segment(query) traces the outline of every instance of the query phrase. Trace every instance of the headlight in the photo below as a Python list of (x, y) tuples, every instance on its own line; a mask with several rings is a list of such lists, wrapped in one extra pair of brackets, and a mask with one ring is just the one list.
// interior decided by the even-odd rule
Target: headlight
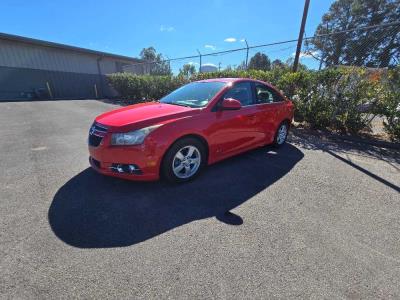
[(156, 125), (129, 132), (125, 133), (113, 133), (111, 137), (111, 144), (114, 145), (135, 145), (142, 144), (147, 135), (160, 126), (162, 125), (160, 124), (161, 125)]

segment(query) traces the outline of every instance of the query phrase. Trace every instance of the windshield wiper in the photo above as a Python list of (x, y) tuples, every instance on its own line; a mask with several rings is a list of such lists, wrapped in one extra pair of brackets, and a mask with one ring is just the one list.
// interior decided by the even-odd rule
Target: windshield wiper
[(180, 106), (182, 106), (192, 108), (190, 105), (178, 103), (170, 102), (162, 102), (162, 103), (175, 105)]

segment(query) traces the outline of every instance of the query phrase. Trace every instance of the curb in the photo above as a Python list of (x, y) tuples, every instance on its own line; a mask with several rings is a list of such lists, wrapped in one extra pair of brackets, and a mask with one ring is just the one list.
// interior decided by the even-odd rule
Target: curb
[(398, 143), (384, 142), (386, 141), (371, 140), (363, 138), (353, 137), (343, 136), (332, 134), (330, 135), (332, 136), (327, 138), (331, 138), (335, 140), (350, 141), (358, 143), (381, 147), (383, 148), (398, 149), (400, 150), (400, 144)]
[(383, 148), (394, 149), (399, 149), (400, 151), (400, 143), (394, 142), (389, 142), (370, 139), (358, 137), (349, 136), (345, 136), (328, 132), (322, 132), (314, 131), (307, 129), (302, 132), (297, 128), (292, 128), (292, 131), (295, 135), (296, 133), (303, 134), (309, 134), (320, 137), (325, 137), (325, 138), (337, 141), (349, 141), (361, 144), (363, 144), (375, 146)]

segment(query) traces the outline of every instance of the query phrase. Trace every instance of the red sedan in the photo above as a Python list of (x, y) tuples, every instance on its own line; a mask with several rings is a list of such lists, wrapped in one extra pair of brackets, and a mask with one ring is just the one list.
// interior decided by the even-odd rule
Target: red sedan
[(137, 104), (111, 111), (98, 116), (90, 129), (88, 140), (91, 166), (97, 171), (103, 174), (133, 180), (157, 180), (161, 176), (172, 182), (185, 182), (197, 176), (203, 167), (239, 153), (268, 144), (280, 146), (285, 143), (289, 127), (293, 117), (293, 104), (275, 88), (267, 83), (250, 79), (222, 78), (192, 82), (177, 89), (157, 102)]

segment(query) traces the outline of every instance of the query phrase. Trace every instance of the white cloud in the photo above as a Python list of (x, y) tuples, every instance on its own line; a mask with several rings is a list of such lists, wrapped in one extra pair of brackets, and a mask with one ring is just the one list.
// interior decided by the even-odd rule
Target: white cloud
[(163, 32), (171, 32), (175, 30), (176, 29), (172, 26), (168, 26), (162, 25), (160, 27), (160, 31)]
[(241, 42), (245, 42), (245, 39), (244, 38), (239, 41)]
[(212, 50), (216, 50), (216, 46), (207, 44), (207, 45), (204, 46), (204, 47)]
[(187, 63), (190, 65), (199, 65), (199, 63), (191, 61)]
[(223, 40), (226, 42), (230, 42), (229, 43), (235, 42), (238, 40), (236, 38), (230, 37)]

